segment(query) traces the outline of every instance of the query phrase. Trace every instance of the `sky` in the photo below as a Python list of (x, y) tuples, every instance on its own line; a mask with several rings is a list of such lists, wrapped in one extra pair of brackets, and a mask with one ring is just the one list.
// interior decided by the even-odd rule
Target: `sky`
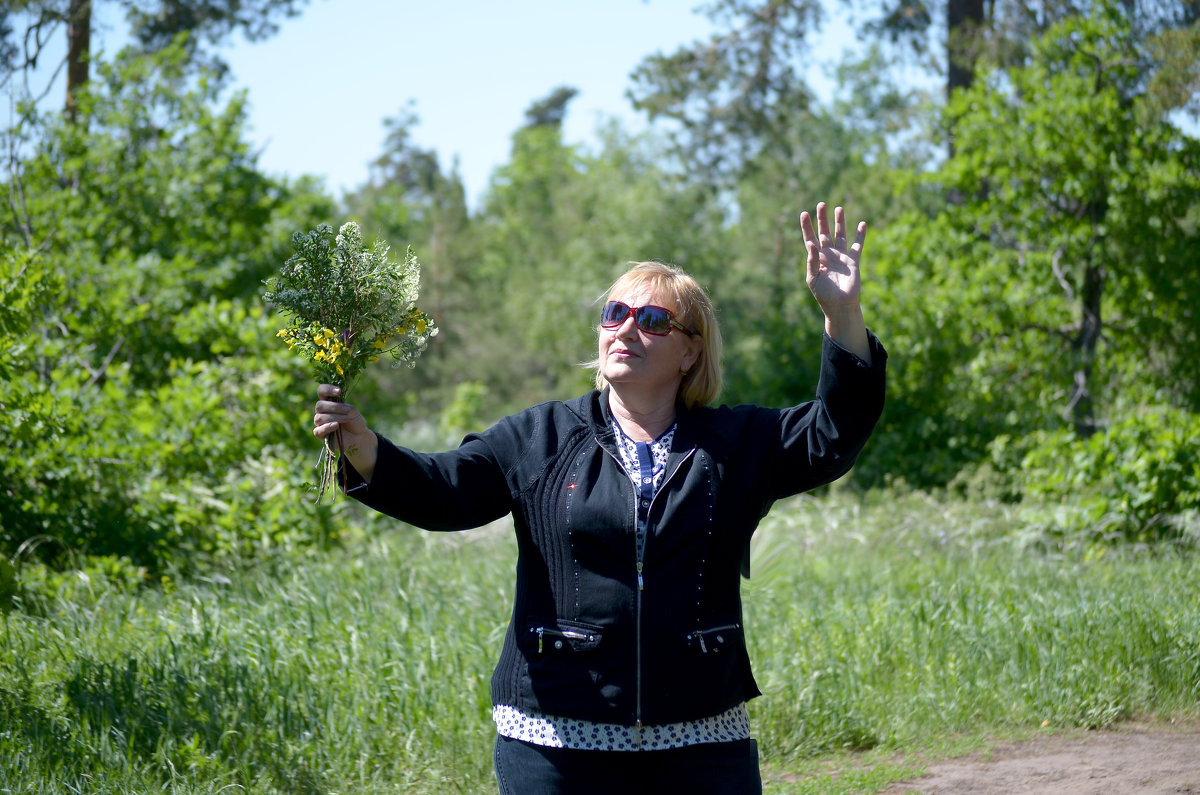
[(587, 143), (604, 118), (616, 117), (635, 130), (646, 125), (624, 97), (630, 72), (648, 53), (673, 51), (681, 44), (706, 37), (711, 28), (706, 18), (691, 11), (697, 0), (527, 0), (444, 2), (425, 0), (312, 0), (300, 17), (283, 21), (280, 32), (262, 43), (239, 43), (222, 51), (232, 70), (236, 84), (249, 91), (251, 138), (263, 147), (259, 164), (270, 173), (322, 175), (335, 195), (367, 181), (367, 163), (383, 151), (383, 119), (396, 116), (410, 100), (419, 122), (412, 134), (417, 145), (437, 150), (445, 168), (457, 159), (472, 205), (479, 199), (494, 168), (508, 160), (511, 136), (523, 123), (525, 108), (563, 84), (580, 90), (568, 109), (563, 131), (566, 142)]
[[(318, 175), (335, 198), (367, 181), (369, 162), (382, 153), (385, 121), (410, 106), (419, 119), (412, 138), (419, 147), (437, 150), (444, 169), (457, 162), (471, 206), (478, 206), (494, 168), (508, 161), (512, 134), (523, 125), (524, 110), (562, 84), (578, 89), (563, 126), (566, 143), (592, 145), (603, 121), (616, 118), (630, 131), (644, 130), (648, 123), (625, 98), (631, 72), (646, 56), (710, 37), (714, 27), (698, 9), (702, 0), (492, 0), (310, 0), (297, 17), (281, 19), (279, 32), (264, 41), (246, 42), (238, 33), (218, 51), (231, 67), (233, 88), (246, 90), (249, 104), (247, 138), (259, 150), (259, 167), (275, 176)], [(110, 58), (125, 41), (125, 24), (117, 3), (97, 4), (92, 46)], [(850, 39), (848, 28), (834, 19), (825, 38)], [(825, 48), (823, 62), (836, 62), (836, 53)], [(61, 102), (62, 89), (54, 88), (48, 101)]]

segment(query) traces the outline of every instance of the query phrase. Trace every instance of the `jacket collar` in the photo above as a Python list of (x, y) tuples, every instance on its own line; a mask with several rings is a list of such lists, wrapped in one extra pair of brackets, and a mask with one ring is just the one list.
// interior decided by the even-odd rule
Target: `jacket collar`
[[(696, 447), (699, 437), (699, 423), (696, 411), (687, 408), (681, 400), (677, 400), (676, 409), (676, 430), (672, 443), (671, 456), (687, 454)], [(611, 423), (612, 417), (609, 399), (610, 387), (606, 386), (602, 391), (591, 392), (590, 411), (590, 419), (596, 438), (601, 444), (614, 449), (616, 442)]]

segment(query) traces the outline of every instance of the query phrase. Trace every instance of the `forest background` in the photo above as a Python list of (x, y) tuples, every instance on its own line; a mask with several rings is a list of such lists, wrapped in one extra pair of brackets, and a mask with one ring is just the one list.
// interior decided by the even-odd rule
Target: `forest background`
[[(718, 0), (708, 7), (713, 36), (667, 53), (650, 53), (629, 78), (629, 100), (652, 124), (637, 134), (612, 121), (592, 148), (564, 143), (562, 125), (575, 93), (569, 85), (531, 101), (478, 206), (469, 208), (460, 174), (413, 140), (417, 117), (405, 109), (389, 120), (366, 182), (336, 199), (315, 178), (271, 178), (259, 166), (245, 130), (247, 97), (230, 93), (216, 44), (228, 36), (266, 37), (305, 7), (301, 0), (187, 3), (115, 0), (128, 24), (130, 45), (108, 59), (87, 58), (92, 1), (10, 0), (0, 10), (0, 63), (12, 113), (4, 137), (0, 336), (0, 593), (7, 615), (76, 594), (80, 580), (131, 589), (309, 561), (366, 541), (378, 525), (346, 500), (314, 506), (302, 487), (310, 479), (312, 377), (275, 337), (282, 320), (262, 303), (263, 284), (291, 254), (291, 234), (352, 218), (399, 252), (411, 244), (423, 264), (422, 306), (443, 330), (414, 370), (377, 368), (356, 395), (381, 433), (420, 449), (445, 448), (511, 410), (588, 390), (596, 300), (629, 259), (662, 259), (688, 268), (714, 295), (727, 344), (723, 401), (786, 405), (812, 394), (819, 364), (820, 314), (804, 286), (798, 212), (825, 200), (872, 224), (864, 262), (867, 321), (890, 351), (887, 409), (867, 450), (837, 491), (1004, 506), (1007, 534), (1026, 549), (1102, 556), (1129, 549), (1188, 555), (1200, 536), (1200, 313), (1200, 142), (1191, 134), (1200, 110), (1200, 3), (1162, 0), (1027, 3), (897, 0), (821, 4), (815, 0)], [(865, 47), (839, 67), (835, 98), (820, 101), (803, 76), (806, 43), (826, 18), (854, 4)], [(46, 103), (24, 81), (46, 41), (66, 35), (66, 102)], [(936, 91), (913, 88), (911, 69), (934, 77)], [(312, 113), (336, 112), (336, 98), (314, 98)]]

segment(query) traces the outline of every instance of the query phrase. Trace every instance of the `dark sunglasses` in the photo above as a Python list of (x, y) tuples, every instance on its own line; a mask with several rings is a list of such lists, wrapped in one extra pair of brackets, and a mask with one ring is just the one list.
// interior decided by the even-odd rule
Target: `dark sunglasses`
[(656, 336), (666, 336), (673, 326), (691, 337), (695, 334), (675, 320), (671, 311), (662, 307), (650, 305), (639, 307), (631, 307), (619, 301), (609, 301), (603, 308), (601, 316), (601, 327), (608, 329), (618, 328), (632, 314), (637, 328), (645, 333)]

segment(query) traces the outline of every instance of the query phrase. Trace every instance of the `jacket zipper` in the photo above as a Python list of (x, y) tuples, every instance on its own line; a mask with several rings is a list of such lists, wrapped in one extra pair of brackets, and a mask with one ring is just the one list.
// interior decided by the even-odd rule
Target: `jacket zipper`
[[(641, 716), (641, 699), (642, 677), (641, 663), (642, 655), (642, 604), (644, 585), (642, 556), (644, 550), (637, 555), (635, 562), (637, 581), (635, 624), (635, 744), (640, 750), (642, 725)], [(634, 520), (634, 539), (636, 550), (637, 542), (638, 491), (635, 487), (631, 492)], [(625, 471), (624, 465), (619, 458), (596, 439), (597, 446), (611, 457), (621, 470)]]
[[(644, 551), (650, 534), (647, 526), (646, 538), (636, 559), (637, 588), (635, 626), (636, 635), (635, 642), (635, 726), (636, 748), (641, 749), (643, 723), (642, 719), (643, 663), (642, 623), (644, 580)], [(691, 458), (695, 451), (694, 446), (677, 462), (675, 466), (664, 478), (662, 483), (651, 499), (651, 504), (647, 509), (647, 516), (651, 512), (654, 502), (659, 494), (681, 468), (683, 464)], [(632, 495), (635, 523), (635, 548), (636, 550), (638, 489), (633, 488)], [(615, 461), (623, 472), (624, 466), (619, 457), (607, 449), (597, 438), (596, 444)]]

